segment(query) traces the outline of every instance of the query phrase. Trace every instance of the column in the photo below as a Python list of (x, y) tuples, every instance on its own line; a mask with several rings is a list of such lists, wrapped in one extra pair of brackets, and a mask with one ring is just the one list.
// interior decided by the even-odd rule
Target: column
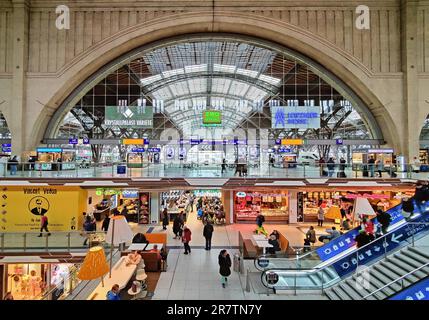
[(159, 220), (160, 214), (160, 192), (151, 192), (150, 195), (150, 204), (151, 208), (150, 217), (150, 223), (153, 224), (158, 224), (160, 219)]
[(298, 211), (298, 192), (294, 190), (290, 191), (289, 192), (289, 224), (295, 224), (297, 223)]
[(404, 101), (407, 118), (405, 122), (406, 130), (406, 136), (403, 142), (404, 155), (406, 156), (406, 162), (410, 162), (414, 156), (418, 156), (419, 150), (419, 140), (420, 130), (416, 128), (416, 124), (420, 122), (418, 108), (419, 104), (418, 89), (418, 70), (417, 66), (418, 60), (417, 54), (418, 50), (417, 41), (417, 13), (418, 1), (411, 1), (401, 0), (401, 24), (402, 36), (401, 43), (402, 69), (404, 77)]
[(12, 112), (9, 112), (9, 120), (8, 125), (12, 135), (12, 154), (20, 155), (25, 149), (25, 139), (24, 141), (26, 127), (25, 122), (26, 90), (26, 76), (28, 56), (28, 37), (29, 15), (29, 0), (13, 0), (13, 23), (12, 30), (13, 44), (13, 60), (12, 68), (13, 72), (12, 77), (12, 93), (11, 102), (9, 106)]

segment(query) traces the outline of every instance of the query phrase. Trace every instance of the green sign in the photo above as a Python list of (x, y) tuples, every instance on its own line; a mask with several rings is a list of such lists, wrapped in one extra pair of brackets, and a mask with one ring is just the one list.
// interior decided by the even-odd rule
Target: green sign
[(221, 125), (222, 121), (221, 120), (221, 112), (219, 111), (204, 111), (203, 114), (203, 125), (209, 126), (213, 125), (214, 126)]
[(149, 128), (153, 128), (153, 110), (151, 106), (105, 106), (105, 119), (104, 124), (107, 126), (130, 127)]

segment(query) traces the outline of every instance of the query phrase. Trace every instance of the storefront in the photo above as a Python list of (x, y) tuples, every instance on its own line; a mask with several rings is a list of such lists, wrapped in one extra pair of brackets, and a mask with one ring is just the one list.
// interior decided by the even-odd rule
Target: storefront
[(394, 154), (394, 149), (366, 149), (364, 150), (354, 150), (352, 154), (352, 160), (353, 170), (360, 170), (358, 171), (365, 170), (367, 167), (368, 162), (371, 158), (375, 159), (376, 164), (379, 160), (383, 165), (384, 170), (391, 168), (394, 163), (396, 162), (396, 158)]
[[(75, 276), (77, 268), (75, 264), (51, 264), (29, 263), (21, 263), (17, 264), (7, 264), (3, 266), (4, 273), (2, 293), (11, 292), (15, 300), (35, 300), (48, 299), (53, 300), (64, 299), (79, 282), (78, 278)], [(49, 292), (50, 297), (46, 297)]]
[[(180, 190), (172, 190), (161, 193), (161, 206), (162, 210), (166, 208), (169, 216), (170, 221), (173, 221), (176, 216), (182, 212), (184, 221), (188, 220), (187, 219), (190, 208), (189, 203), (190, 205), (190, 198), (191, 196), (190, 191)], [(160, 217), (161, 219), (164, 217)]]
[(254, 221), (258, 215), (264, 215), (266, 222), (279, 222), (279, 223), (288, 221), (289, 213), (289, 195), (287, 190), (274, 190), (272, 191), (234, 191), (234, 222)]
[[(115, 211), (126, 217), (127, 221), (142, 224), (148, 224), (150, 220), (150, 193), (146, 192), (140, 192), (135, 189), (123, 189), (101, 188), (97, 188), (94, 197), (93, 192), (89, 191), (88, 194), (91, 198), (91, 205), (94, 201), (93, 212), (96, 219), (101, 220), (111, 212)], [(88, 208), (90, 212), (92, 208)]]
[[(374, 209), (378, 208), (385, 211), (401, 203), (401, 198), (413, 196), (411, 190), (409, 192), (403, 191), (358, 191), (354, 192), (346, 191), (306, 191), (298, 193), (298, 203), (302, 203), (302, 205), (298, 211), (298, 222), (316, 222), (319, 208), (321, 206), (326, 214), (331, 206), (337, 206), (344, 209), (347, 214), (351, 214), (356, 198), (366, 198)], [(328, 219), (328, 221), (334, 221)]]
[(83, 221), (82, 213), (86, 208), (85, 203), (87, 198), (87, 194), (86, 190), (76, 187), (49, 187), (37, 186), (19, 187), (10, 186), (3, 191), (4, 202), (2, 206), (2, 218), (0, 221), (0, 230), (3, 232), (33, 232), (40, 231), (40, 220), (43, 215), (48, 218), (50, 231), (75, 231), (81, 228)]
[(54, 170), (54, 171), (61, 170), (74, 170), (76, 167), (75, 163), (76, 157), (76, 151), (72, 149), (52, 148), (36, 148), (37, 154), (37, 160), (34, 167), (35, 170), (49, 171)]

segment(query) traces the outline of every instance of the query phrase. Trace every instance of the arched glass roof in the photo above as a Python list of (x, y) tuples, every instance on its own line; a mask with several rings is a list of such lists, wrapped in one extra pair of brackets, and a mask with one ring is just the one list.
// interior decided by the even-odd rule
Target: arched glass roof
[[(257, 44), (224, 39), (195, 40), (175, 42), (133, 54), (131, 58), (109, 68), (110, 72), (83, 95), (78, 102), (70, 106), (70, 112), (64, 117), (56, 137), (85, 136), (97, 132), (97, 137), (107, 138), (148, 136), (157, 137), (161, 129), (176, 128), (183, 137), (191, 136), (195, 131), (203, 129), (202, 122), (202, 110), (222, 110), (222, 127), (215, 130), (229, 130), (255, 128), (266, 128), (275, 136), (318, 138), (322, 137), (331, 138), (336, 137), (365, 139), (374, 137), (368, 127), (369, 121), (361, 111), (363, 106), (355, 106), (340, 93), (344, 91), (329, 83), (322, 74), (298, 58)], [(119, 100), (125, 100), (128, 105), (136, 105), (139, 99), (145, 99), (149, 105), (155, 105), (155, 101), (162, 101), (164, 108), (155, 114), (153, 129), (106, 127), (103, 123), (106, 106), (117, 106)], [(324, 123), (324, 127), (320, 131), (291, 129), (287, 130), (271, 129), (271, 116), (269, 102), (276, 99), (281, 106), (308, 105), (320, 106)], [(255, 110), (255, 104), (263, 107)]]

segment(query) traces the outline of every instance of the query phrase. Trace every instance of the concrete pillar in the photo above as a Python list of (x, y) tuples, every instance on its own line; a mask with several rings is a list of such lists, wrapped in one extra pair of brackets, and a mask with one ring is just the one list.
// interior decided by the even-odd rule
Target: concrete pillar
[(26, 76), (28, 56), (28, 37), (29, 15), (29, 0), (12, 0), (13, 8), (13, 30), (12, 34), (13, 40), (13, 61), (12, 68), (13, 72), (12, 85), (12, 94), (10, 106), (12, 112), (9, 112), (8, 126), (12, 136), (12, 154), (21, 155), (21, 152), (25, 150), (25, 139), (24, 141), (26, 127), (24, 113), (25, 115), (26, 97)]
[(160, 214), (160, 192), (151, 192), (150, 195), (150, 204), (151, 208), (150, 217), (150, 223), (153, 224), (158, 224), (160, 219), (159, 220)]
[(289, 224), (295, 224), (297, 223), (298, 211), (298, 191), (292, 190), (290, 191), (289, 192)]
[[(417, 23), (416, 17), (418, 5), (418, 1), (413, 1), (401, 0), (401, 25), (402, 37), (401, 41), (402, 69), (404, 77), (404, 83), (403, 87), (404, 93), (404, 103), (406, 118), (404, 122), (406, 128), (403, 147), (404, 154), (408, 163), (414, 156), (418, 156), (419, 150), (419, 139), (420, 131), (415, 127), (420, 123), (418, 110), (419, 104), (419, 84), (417, 62), (418, 64)], [(401, 121), (401, 119), (396, 120)]]

